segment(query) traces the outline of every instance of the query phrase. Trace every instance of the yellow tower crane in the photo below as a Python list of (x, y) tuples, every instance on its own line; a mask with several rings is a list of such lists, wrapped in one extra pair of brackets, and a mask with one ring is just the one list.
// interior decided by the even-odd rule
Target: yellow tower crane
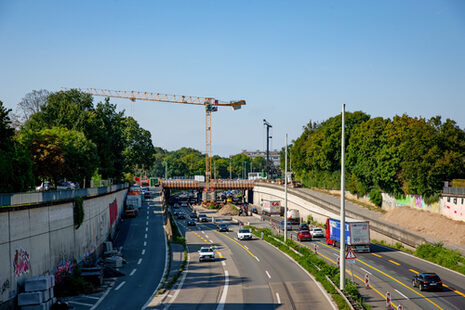
[(205, 122), (205, 137), (206, 143), (205, 162), (206, 166), (205, 179), (205, 186), (208, 192), (210, 188), (211, 171), (212, 161), (211, 122), (211, 113), (217, 111), (219, 107), (231, 107), (235, 110), (240, 109), (242, 105), (246, 104), (245, 100), (232, 101), (228, 102), (218, 100), (214, 98), (206, 97), (171, 95), (150, 92), (130, 91), (123, 91), (89, 88), (88, 88), (86, 89), (78, 89), (79, 91), (97, 96), (128, 99), (134, 102), (137, 100), (154, 101), (173, 103), (178, 103), (205, 106), (206, 115)]

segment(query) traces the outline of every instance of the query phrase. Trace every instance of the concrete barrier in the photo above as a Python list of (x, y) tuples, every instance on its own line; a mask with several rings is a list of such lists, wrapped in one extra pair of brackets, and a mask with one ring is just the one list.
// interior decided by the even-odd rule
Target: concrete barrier
[[(80, 261), (91, 255), (100, 253), (103, 242), (115, 234), (116, 226), (122, 213), (127, 189), (112, 186), (106, 189), (97, 189), (85, 192), (92, 193), (92, 197), (88, 196), (83, 199), (84, 220), (79, 228), (75, 229), (73, 214), (74, 205), (73, 200), (51, 205), (33, 205), (29, 206), (0, 208), (0, 309), (11, 302), (17, 294), (18, 285), (22, 285), (27, 278), (48, 274), (56, 274), (64, 270), (68, 270), (74, 261)], [(104, 194), (97, 195), (98, 191)]]
[[(398, 242), (410, 249), (414, 249), (427, 241), (424, 236), (408, 230), (397, 225), (382, 221), (374, 217), (354, 209), (350, 209), (346, 208), (346, 216), (357, 219), (370, 221), (370, 233), (372, 239), (383, 240), (390, 243), (394, 243)], [(305, 220), (309, 214), (319, 223), (324, 223), (328, 217), (338, 216), (340, 212), (340, 206), (318, 198), (298, 189), (288, 188), (288, 208), (299, 210), (301, 217)], [(284, 187), (280, 185), (264, 183), (256, 183), (254, 189), (254, 205), (260, 205), (261, 199), (280, 200), (284, 206)]]

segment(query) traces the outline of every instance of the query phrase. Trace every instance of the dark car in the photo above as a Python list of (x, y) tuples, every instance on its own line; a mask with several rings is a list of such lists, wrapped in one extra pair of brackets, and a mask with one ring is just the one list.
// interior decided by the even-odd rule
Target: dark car
[(179, 212), (177, 217), (179, 218), (177, 219), (185, 219), (185, 217), (184, 213), (180, 212)]
[(195, 220), (191, 219), (188, 219), (187, 222), (187, 226), (196, 226), (196, 224)]
[(221, 232), (225, 232), (229, 231), (229, 229), (227, 225), (225, 224), (218, 224), (217, 226), (217, 230)]
[(309, 227), (307, 223), (301, 223), (299, 226), (299, 230), (301, 231), (303, 230), (307, 230), (308, 232), (309, 228)]
[(312, 236), (310, 232), (307, 230), (302, 230), (298, 233), (297, 237), (298, 241), (310, 241), (312, 240)]
[(178, 215), (179, 212), (178, 211), (174, 211), (173, 213), (173, 217), (174, 215), (177, 219)]
[(190, 217), (193, 218), (197, 218), (197, 212), (196, 214), (195, 212), (191, 214)]
[(148, 191), (147, 190), (144, 194), (144, 199), (150, 199), (151, 197), (151, 193)]
[(413, 277), (412, 284), (413, 287), (419, 287), (420, 291), (433, 289), (442, 290), (442, 282), (440, 278), (437, 274), (433, 273), (419, 273)]

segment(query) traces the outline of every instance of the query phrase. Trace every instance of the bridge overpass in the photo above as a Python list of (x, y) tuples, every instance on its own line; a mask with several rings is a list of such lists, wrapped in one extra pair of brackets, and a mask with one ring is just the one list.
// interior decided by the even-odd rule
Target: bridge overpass
[(206, 183), (190, 179), (160, 179), (160, 187), (165, 197), (169, 197), (172, 190), (196, 190), (200, 193), (202, 193), (202, 201), (212, 201), (216, 200), (215, 193), (216, 190), (239, 190), (243, 191), (245, 196), (248, 197), (248, 201), (253, 201), (253, 196), (254, 180), (234, 180), (212, 179), (210, 181), (210, 188), (209, 192), (206, 192)]

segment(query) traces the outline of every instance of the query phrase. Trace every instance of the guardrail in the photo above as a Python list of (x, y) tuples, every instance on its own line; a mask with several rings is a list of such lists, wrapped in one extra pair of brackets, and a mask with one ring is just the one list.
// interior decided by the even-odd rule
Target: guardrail
[(443, 194), (454, 195), (465, 195), (465, 187), (443, 187)]
[(72, 190), (49, 191), (29, 193), (14, 193), (0, 194), (0, 207), (10, 206), (14, 207), (27, 205), (31, 205), (63, 200), (70, 200), (79, 197), (84, 197), (95, 196), (113, 192), (129, 187), (129, 184), (126, 183), (120, 184), (102, 187)]

